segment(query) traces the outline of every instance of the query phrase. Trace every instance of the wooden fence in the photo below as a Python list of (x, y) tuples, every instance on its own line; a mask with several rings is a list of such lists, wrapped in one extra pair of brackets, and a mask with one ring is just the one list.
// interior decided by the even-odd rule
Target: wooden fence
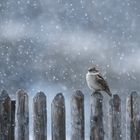
[[(0, 140), (29, 140), (29, 109), (28, 94), (23, 90), (19, 90), (17, 93), (17, 100), (15, 101), (11, 100), (7, 92), (3, 90), (0, 95)], [(42, 92), (38, 92), (33, 99), (33, 140), (47, 140), (47, 104), (46, 95)], [(71, 140), (85, 140), (85, 134), (84, 101), (84, 97), (83, 93), (78, 89), (72, 96), (71, 101)], [(52, 122), (51, 120), (52, 132), (52, 140), (66, 140), (66, 135), (65, 112), (65, 100), (63, 95), (59, 92), (54, 98), (51, 105), (51, 114)], [(104, 140), (104, 135), (105, 135), (103, 123), (103, 96), (98, 91), (91, 96), (91, 105), (90, 118), (89, 116), (90, 122), (90, 140)], [(136, 92), (132, 92), (132, 93), (127, 99), (127, 140), (140, 140), (140, 98)], [(110, 130), (111, 140), (122, 140), (121, 119), (121, 98), (117, 95), (113, 95), (109, 102), (110, 108)]]

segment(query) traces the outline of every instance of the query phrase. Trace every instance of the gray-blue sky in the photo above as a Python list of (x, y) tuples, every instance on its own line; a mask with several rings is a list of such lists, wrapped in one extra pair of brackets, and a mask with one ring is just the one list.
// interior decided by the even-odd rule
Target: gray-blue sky
[(84, 85), (86, 88), (84, 76), (88, 67), (93, 64), (99, 65), (99, 67), (107, 76), (112, 84), (112, 89), (116, 90), (122, 83), (126, 84), (121, 87), (124, 88), (140, 89), (137, 83), (140, 69), (140, 60), (139, 56), (140, 52), (139, 43), (140, 28), (139, 30), (140, 18), (139, 1), (135, 0), (132, 1), (128, 0), (120, 1), (122, 0), (85, 0), (78, 1), (70, 0), (4, 0), (0, 0), (0, 27), (1, 31), (0, 38), (0, 44), (1, 57), (0, 61), (1, 69), (1, 87), (11, 89), (12, 86), (14, 92), (18, 87), (30, 89), (28, 88), (37, 81), (39, 82), (62, 83), (67, 87), (80, 88)]

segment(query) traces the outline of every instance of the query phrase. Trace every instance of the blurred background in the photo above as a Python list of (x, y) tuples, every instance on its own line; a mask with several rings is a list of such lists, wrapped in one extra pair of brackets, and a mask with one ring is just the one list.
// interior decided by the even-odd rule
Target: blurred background
[[(77, 89), (81, 89), (85, 96), (85, 106), (87, 110), (91, 92), (87, 87), (85, 79), (85, 75), (89, 67), (93, 65), (96, 65), (108, 82), (111, 90), (113, 94), (119, 94), (122, 100), (122, 110), (124, 109), (126, 97), (132, 90), (140, 91), (139, 83), (140, 83), (140, 38), (139, 40), (140, 32), (140, 0), (113, 0), (66, 0), (0, 0), (0, 89), (6, 89), (13, 99), (16, 92), (19, 88), (25, 89), (28, 93), (32, 101), (32, 96), (38, 91), (44, 91), (48, 98), (48, 107), (52, 99), (58, 92), (62, 92), (68, 102), (66, 107), (69, 108), (69, 101), (72, 93)], [(89, 130), (89, 116), (87, 116), (86, 126), (87, 138), (88, 140)], [(104, 105), (110, 99), (104, 94), (105, 101)], [(67, 130), (68, 135), (70, 132), (70, 123), (68, 123)], [(69, 111), (67, 112), (67, 123), (70, 120)], [(106, 132), (106, 139), (108, 140), (108, 135)], [(50, 136), (50, 126), (48, 129)], [(126, 117), (123, 115), (122, 120)], [(124, 134), (122, 138), (126, 138)], [(106, 113), (103, 114), (107, 117)], [(123, 124), (125, 128), (125, 122)]]

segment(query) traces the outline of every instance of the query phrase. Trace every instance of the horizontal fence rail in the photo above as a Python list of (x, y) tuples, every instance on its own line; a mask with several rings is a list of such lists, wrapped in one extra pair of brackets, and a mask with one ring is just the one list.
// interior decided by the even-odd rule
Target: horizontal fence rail
[[(27, 93), (23, 90), (19, 90), (16, 95), (16, 100), (11, 100), (7, 92), (3, 90), (0, 95), (0, 140), (29, 140), (29, 98)], [(33, 104), (33, 140), (47, 140), (47, 115), (51, 115), (52, 139), (53, 140), (66, 140), (66, 112), (65, 99), (62, 93), (57, 94), (54, 98), (51, 105), (51, 114), (47, 114), (47, 97), (43, 92), (39, 92), (34, 96), (32, 106)], [(84, 98), (84, 94), (78, 89), (72, 96), (70, 101), (71, 109), (71, 140), (85, 140), (85, 119)], [(90, 98), (90, 111), (89, 115), (90, 123), (90, 140), (104, 140), (105, 132), (105, 127), (103, 121), (103, 95), (99, 92), (94, 92)], [(130, 96), (127, 98), (126, 111), (126, 121), (127, 127), (126, 134), (127, 140), (140, 140), (140, 96), (136, 92), (132, 92)], [(122, 125), (121, 119), (122, 115), (121, 110), (121, 100), (118, 95), (114, 95), (108, 102), (109, 106), (109, 112), (110, 124), (108, 124), (110, 127), (109, 131), (111, 140), (122, 140)]]

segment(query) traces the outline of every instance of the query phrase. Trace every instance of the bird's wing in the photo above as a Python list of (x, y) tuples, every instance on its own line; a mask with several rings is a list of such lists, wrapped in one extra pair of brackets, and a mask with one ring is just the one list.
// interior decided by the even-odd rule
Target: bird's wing
[(110, 90), (108, 84), (101, 75), (97, 74), (96, 76), (96, 80), (97, 82), (103, 90), (110, 92)]

